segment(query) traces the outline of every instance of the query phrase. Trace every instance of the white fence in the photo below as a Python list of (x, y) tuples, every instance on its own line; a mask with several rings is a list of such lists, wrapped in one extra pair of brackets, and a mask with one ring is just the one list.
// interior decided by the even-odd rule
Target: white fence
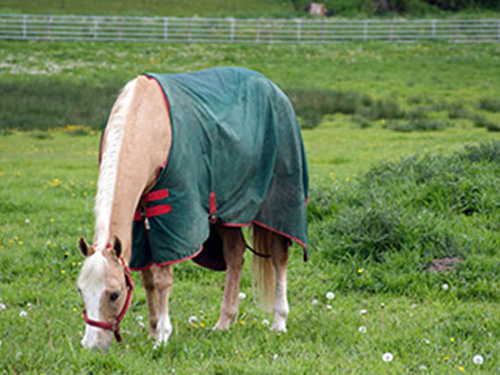
[(36, 15), (17, 15), (5, 14), (0, 16), (0, 39), (118, 41), (169, 42), (194, 43), (301, 43), (309, 44), (320, 43), (337, 43), (350, 40), (366, 41), (371, 40), (402, 41), (433, 40), (445, 40), (457, 42), (500, 42), (500, 19), (456, 20), (367, 20), (303, 19), (255, 19), (207, 18), (138, 17), (94, 16)]

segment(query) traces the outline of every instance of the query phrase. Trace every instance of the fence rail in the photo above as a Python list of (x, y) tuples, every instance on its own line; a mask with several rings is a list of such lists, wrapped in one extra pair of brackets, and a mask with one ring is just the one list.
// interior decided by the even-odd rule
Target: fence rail
[(500, 19), (456, 20), (389, 20), (273, 19), (142, 17), (93, 16), (45, 15), (22, 15), (0, 14), (0, 39), (118, 41), (131, 41), (213, 43), (301, 43), (309, 44), (324, 43), (337, 43), (350, 40), (366, 41), (370, 40), (403, 41), (432, 40), (444, 40), (456, 42), (500, 42)]

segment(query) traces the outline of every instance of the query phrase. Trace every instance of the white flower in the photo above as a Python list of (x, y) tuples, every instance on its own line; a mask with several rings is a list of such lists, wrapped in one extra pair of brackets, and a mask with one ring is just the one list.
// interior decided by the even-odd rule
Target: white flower
[(0, 303), (0, 311), (2, 311), (6, 310), (7, 307), (6, 306), (4, 303)]
[(278, 358), (278, 354), (274, 354), (273, 356), (273, 360), (276, 361)]
[(326, 305), (327, 310), (328, 309), (332, 309), (332, 305)]
[(427, 366), (423, 365), (421, 365), (420, 364), (419, 369), (423, 371), (427, 370)]
[(145, 326), (144, 322), (143, 321), (139, 321), (138, 324), (140, 327), (144, 328)]
[(449, 285), (445, 283), (442, 285), (442, 289), (445, 291), (448, 291), (449, 289)]
[(311, 301), (312, 305), (317, 305), (318, 304), (318, 300), (315, 298), (314, 297)]
[(423, 341), (425, 344), (430, 344), (430, 340), (429, 340), (426, 338), (424, 338)]
[(26, 220), (25, 218), (25, 223), (28, 224), (30, 223), (30, 219), (28, 217)]
[(32, 306), (32, 305), (29, 301), (27, 304), (27, 308), (31, 308)]
[(413, 309), (417, 308), (418, 305), (416, 304), (412, 304), (411, 307)]
[(23, 310), (23, 311), (20, 312), (20, 317), (27, 317), (28, 313), (27, 312)]
[(358, 332), (363, 334), (367, 332), (367, 330), (366, 326), (361, 326), (358, 328)]
[(269, 320), (265, 319), (263, 321), (262, 319), (262, 324), (266, 326), (268, 326), (270, 324)]
[(2, 345), (2, 341), (0, 339), (0, 348)]
[(138, 315), (136, 318), (136, 320), (141, 321), (143, 321), (144, 317), (142, 315)]
[(478, 354), (473, 357), (473, 363), (477, 365), (482, 365), (484, 361), (484, 358), (480, 355)]
[(387, 362), (391, 362), (393, 359), (393, 354), (389, 352), (385, 352), (387, 353), (384, 353), (382, 357), (383, 361)]
[(361, 309), (360, 311), (360, 315), (366, 315), (367, 314), (367, 310), (365, 309)]
[(326, 294), (326, 298), (329, 300), (331, 300), (335, 298), (335, 293), (331, 292), (327, 292)]
[(246, 294), (244, 292), (240, 292), (238, 296), (239, 299), (242, 300), (246, 298)]
[(193, 324), (197, 321), (197, 317), (193, 315), (194, 316), (190, 316), (188, 319), (188, 323)]

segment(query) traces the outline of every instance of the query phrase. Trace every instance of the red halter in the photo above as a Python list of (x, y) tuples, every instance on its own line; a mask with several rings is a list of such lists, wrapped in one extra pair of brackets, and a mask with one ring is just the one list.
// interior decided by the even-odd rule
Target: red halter
[(117, 317), (113, 322), (103, 322), (92, 320), (88, 317), (85, 310), (83, 311), (82, 315), (86, 323), (86, 324), (100, 328), (113, 331), (115, 337), (117, 342), (121, 342), (122, 338), (120, 334), (119, 324), (123, 318), (129, 307), (131, 302), (132, 295), (134, 288), (134, 284), (131, 276), (130, 271), (123, 258), (124, 257), (120, 257), (120, 260), (124, 268), (125, 279), (128, 288), (126, 300), (124, 305), (121, 311)]

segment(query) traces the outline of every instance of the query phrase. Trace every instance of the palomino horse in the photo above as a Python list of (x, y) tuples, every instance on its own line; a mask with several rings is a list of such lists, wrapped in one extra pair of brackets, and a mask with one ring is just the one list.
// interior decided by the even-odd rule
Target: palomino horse
[[(129, 269), (141, 271), (141, 280), (146, 292), (149, 315), (150, 336), (156, 338), (158, 344), (166, 343), (172, 331), (169, 315), (169, 297), (173, 282), (172, 264), (191, 258), (200, 264), (226, 271), (226, 282), (219, 317), (214, 329), (227, 330), (237, 317), (240, 277), (246, 243), (240, 227), (253, 225), (254, 262), (259, 290), (274, 301), (274, 320), (271, 330), (285, 331), (288, 312), (286, 270), (290, 240), (294, 240), (303, 246), (307, 258), (307, 231), (305, 217), (305, 203), (307, 196), (307, 170), (300, 132), (293, 109), (281, 90), (260, 74), (240, 68), (220, 68), (200, 72), (161, 76), (150, 74), (137, 77), (127, 84), (114, 104), (101, 140), (100, 163), (95, 210), (95, 231), (93, 245), (80, 238), (78, 247), (86, 258), (77, 283), (85, 306), (84, 317), (87, 324), (82, 343), (84, 347), (105, 350), (112, 341), (113, 335), (120, 341), (119, 324), (130, 304), (133, 287)], [(215, 252), (206, 254), (205, 249), (214, 248)], [(199, 109), (194, 115), (190, 112), (194, 106)], [(193, 118), (201, 118), (199, 125)]]

